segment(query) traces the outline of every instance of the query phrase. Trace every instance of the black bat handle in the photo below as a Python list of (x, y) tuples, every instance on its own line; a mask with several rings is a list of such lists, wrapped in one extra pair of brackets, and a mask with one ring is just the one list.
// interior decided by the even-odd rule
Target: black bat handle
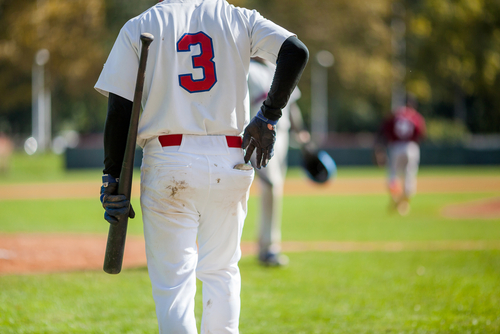
[[(117, 193), (125, 195), (129, 201), (131, 196), (132, 181), (134, 162), (137, 134), (141, 104), (149, 46), (154, 38), (152, 34), (144, 33), (141, 36), (142, 45), (133, 103), (131, 118), (122, 167), (120, 175)], [(128, 224), (128, 216), (116, 224), (110, 224), (109, 228), (103, 269), (106, 273), (113, 274), (117, 274), (121, 272)]]

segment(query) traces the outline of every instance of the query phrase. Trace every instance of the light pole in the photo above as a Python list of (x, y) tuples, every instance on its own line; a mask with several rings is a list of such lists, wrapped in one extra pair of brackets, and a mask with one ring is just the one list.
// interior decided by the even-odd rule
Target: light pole
[(406, 27), (405, 18), (406, 14), (406, 10), (403, 3), (396, 1), (392, 5), (392, 13), (393, 13), (391, 22), (392, 44), (392, 64), (393, 78), (392, 91), (391, 108), (393, 110), (405, 104), (406, 94), (405, 82), (406, 72), (406, 39), (405, 41)]
[(323, 50), (317, 53), (312, 63), (311, 70), (311, 134), (313, 142), (320, 146), (325, 142), (328, 134), (328, 68), (334, 65), (334, 56), (329, 51)]
[(35, 152), (36, 151), (44, 152), (50, 145), (51, 137), (51, 104), (50, 93), (45, 86), (45, 66), (50, 57), (49, 51), (45, 49), (41, 49), (35, 54), (32, 70), (32, 136), (36, 142)]
[[(33, 154), (38, 151), (43, 152), (51, 146), (51, 97), (50, 90), (46, 89), (45, 80), (45, 66), (49, 60), (50, 54), (47, 49), (39, 49), (35, 55), (32, 67), (32, 137), (28, 138), (25, 143), (25, 151), (29, 154)], [(37, 0), (37, 11), (42, 12), (44, 11), (43, 5), (45, 4), (45, 0)], [(41, 30), (37, 27), (38, 38), (41, 39)]]

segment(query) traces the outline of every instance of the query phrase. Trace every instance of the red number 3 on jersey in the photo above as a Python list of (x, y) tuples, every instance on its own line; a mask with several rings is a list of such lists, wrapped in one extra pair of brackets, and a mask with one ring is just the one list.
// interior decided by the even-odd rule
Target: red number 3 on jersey
[(209, 91), (213, 87), (217, 81), (214, 59), (214, 53), (212, 40), (209, 36), (202, 32), (193, 33), (193, 34), (187, 33), (182, 36), (177, 43), (177, 52), (187, 52), (191, 50), (191, 46), (199, 43), (201, 52), (199, 55), (192, 56), (192, 60), (193, 68), (201, 68), (203, 71), (203, 78), (195, 80), (192, 74), (185, 74), (179, 75), (179, 85), (188, 91), (188, 92), (193, 93)]

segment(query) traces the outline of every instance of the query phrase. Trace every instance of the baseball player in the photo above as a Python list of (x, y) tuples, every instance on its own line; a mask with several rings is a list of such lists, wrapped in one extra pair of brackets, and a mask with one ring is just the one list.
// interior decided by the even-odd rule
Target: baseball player
[[(307, 63), (308, 51), (304, 44), (292, 33), (264, 18), (256, 11), (235, 7), (222, 0), (165, 0), (128, 21), (120, 31), (95, 87), (100, 92), (108, 97), (108, 110), (104, 133), (105, 165), (101, 195), (106, 221), (116, 223), (117, 217), (134, 215), (126, 198), (116, 193), (132, 104), (139, 60), (140, 34), (146, 32), (155, 36), (149, 52), (142, 102), (143, 111), (139, 122), (137, 143), (144, 149), (141, 169), (141, 200), (148, 270), (152, 286), (160, 333), (197, 333), (194, 306), (197, 277), (203, 284), (203, 313), (200, 333), (238, 333), (241, 282), (238, 262), (241, 256), (240, 239), (247, 210), (247, 202), (254, 171), (248, 163), (252, 154), (256, 151), (256, 168), (266, 167), (273, 154), (278, 120)], [(268, 95), (257, 115), (250, 120), (247, 81), (250, 57), (259, 56), (277, 65)]]
[[(405, 106), (396, 109), (390, 117), (383, 122), (377, 137), (375, 148), (375, 156), (379, 165), (385, 163), (388, 170), (388, 189), (391, 196), (391, 207), (396, 209), (400, 215), (407, 215), (410, 209), (409, 201), (416, 191), (416, 181), (420, 159), (420, 151), (419, 142), (425, 135), (426, 130), (425, 121), (422, 115), (416, 111), (417, 101), (411, 94), (408, 94)], [(387, 158), (384, 157), (384, 148), (387, 153)]]
[[(258, 227), (258, 259), (261, 264), (267, 266), (282, 266), (288, 264), (288, 257), (281, 253), (281, 225), (283, 188), (288, 165), (287, 160), (289, 141), (289, 131), (291, 127), (291, 116), (295, 117), (295, 122), (303, 123), (300, 110), (295, 102), (300, 98), (300, 92), (297, 87), (293, 92), (286, 107), (282, 111), (282, 117), (277, 126), (277, 140), (274, 147), (275, 155), (266, 168), (256, 170), (260, 180), (261, 197), (260, 202), (260, 215)], [(255, 56), (250, 62), (248, 82), (251, 116), (255, 116), (266, 99), (274, 76), (275, 66), (264, 59)], [(255, 156), (252, 156), (252, 163), (255, 164)]]

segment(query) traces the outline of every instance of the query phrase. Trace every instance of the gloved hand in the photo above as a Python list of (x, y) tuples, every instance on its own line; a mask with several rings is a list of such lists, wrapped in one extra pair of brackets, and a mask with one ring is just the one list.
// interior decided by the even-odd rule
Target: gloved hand
[(105, 220), (112, 224), (116, 224), (121, 221), (126, 217), (135, 218), (135, 213), (130, 202), (125, 195), (118, 195), (116, 194), (118, 187), (118, 180), (108, 174), (104, 174), (102, 178), (103, 182), (101, 189), (100, 198), (102, 205), (105, 210), (104, 216)]
[(274, 156), (274, 144), (276, 140), (276, 127), (277, 121), (268, 120), (263, 114), (261, 109), (254, 118), (250, 122), (244, 131), (242, 147), (246, 152), (244, 160), (247, 164), (256, 147), (257, 148), (256, 157), (256, 168), (266, 167), (269, 161)]

